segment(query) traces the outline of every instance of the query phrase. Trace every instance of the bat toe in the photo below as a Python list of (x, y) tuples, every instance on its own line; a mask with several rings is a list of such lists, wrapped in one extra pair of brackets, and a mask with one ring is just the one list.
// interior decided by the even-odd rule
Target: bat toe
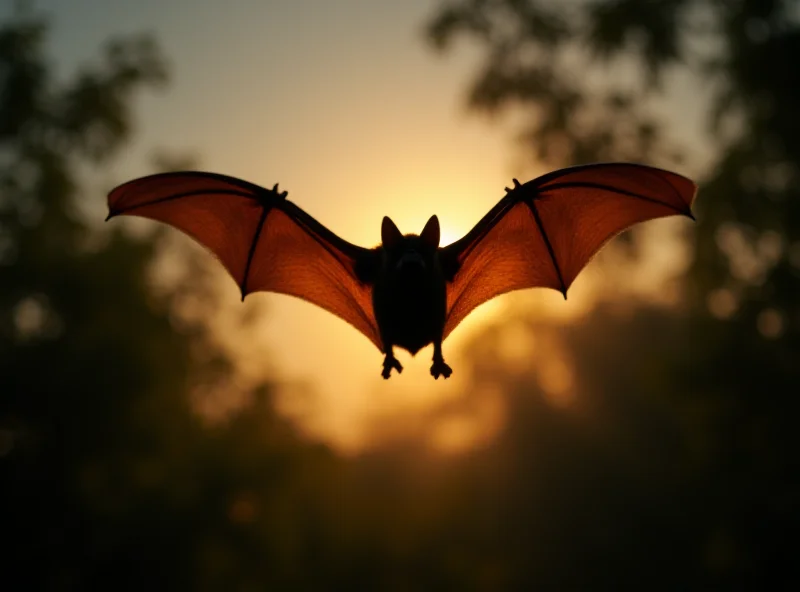
[(382, 377), (387, 380), (391, 375), (392, 368), (393, 369), (397, 370), (398, 374), (403, 372), (403, 368), (397, 359), (392, 356), (387, 355), (383, 363)]
[(436, 379), (441, 375), (446, 379), (450, 377), (452, 373), (452, 369), (443, 361), (435, 361), (431, 367), (430, 371), (432, 376)]

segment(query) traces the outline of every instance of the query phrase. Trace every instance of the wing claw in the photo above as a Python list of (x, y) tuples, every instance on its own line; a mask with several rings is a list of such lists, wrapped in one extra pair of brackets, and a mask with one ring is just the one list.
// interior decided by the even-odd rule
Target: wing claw
[(522, 186), (520, 182), (515, 178), (511, 180), (513, 180), (514, 187), (513, 188), (505, 187), (505, 190), (507, 194), (512, 192), (513, 191), (518, 189)]
[(282, 192), (279, 191), (279, 183), (275, 183), (272, 189), (272, 192), (276, 194), (277, 197), (284, 199), (288, 196), (288, 191), (285, 190)]

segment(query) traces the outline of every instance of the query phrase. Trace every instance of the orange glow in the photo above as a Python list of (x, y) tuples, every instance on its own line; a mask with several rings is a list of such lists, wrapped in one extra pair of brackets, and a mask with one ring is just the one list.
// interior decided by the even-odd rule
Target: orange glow
[(435, 451), (446, 454), (457, 454), (473, 449), (487, 442), (498, 432), (505, 420), (505, 409), (499, 393), (488, 388), (483, 388), (476, 399), (477, 403), (474, 408), (466, 412), (446, 417), (435, 426), (429, 440), (430, 445)]
[(568, 366), (563, 355), (552, 355), (547, 357), (546, 363), (538, 363), (538, 369), (539, 379), (542, 387), (547, 395), (550, 402), (557, 406), (566, 406), (573, 402), (575, 398), (573, 369)]
[[(500, 199), (514, 175), (523, 182), (543, 172), (533, 161), (511, 170), (511, 145), (505, 129), (465, 115), (461, 109), (465, 86), (475, 68), (468, 56), (440, 59), (433, 56), (417, 34), (430, 8), (425, 2), (392, 5), (359, 3), (357, 17), (336, 19), (342, 27), (327, 27), (325, 18), (311, 19), (293, 2), (277, 8), (266, 2), (225, 15), (209, 5), (193, 7), (191, 34), (187, 32), (182, 11), (135, 12), (138, 22), (150, 17), (169, 46), (175, 77), (167, 93), (145, 99), (138, 117), (141, 131), (130, 154), (108, 173), (108, 185), (153, 172), (148, 158), (154, 146), (198, 155), (197, 168), (229, 174), (269, 187), (278, 182), (294, 202), (346, 240), (369, 247), (379, 243), (381, 217), (389, 215), (403, 232), (419, 232), (432, 213), (440, 218), (443, 246), (461, 238)], [(345, 449), (356, 449), (366, 441), (371, 419), (380, 414), (423, 412), (456, 395), (470, 377), (470, 369), (460, 355), (461, 346), (499, 316), (522, 307), (565, 317), (583, 313), (591, 300), (592, 265), (576, 280), (566, 303), (556, 291), (538, 290), (504, 296), (477, 308), (444, 344), (444, 356), (455, 372), (451, 380), (432, 381), (430, 346), (413, 358), (400, 351), (404, 372), (384, 382), (380, 376), (383, 354), (345, 322), (301, 300), (282, 295), (252, 294), (243, 305), (233, 280), (219, 273), (223, 304), (213, 322), (220, 340), (235, 354), (244, 383), (266, 376), (288, 382), (298, 380), (314, 395), (313, 405), (287, 407), (305, 430)], [(471, 428), (472, 420), (454, 419), (440, 427), (437, 446), (454, 449), (474, 440), (485, 428)], [(519, 367), (526, 365), (528, 345), (511, 342), (507, 348)], [(218, 412), (238, 403), (211, 398), (205, 402)], [(555, 391), (564, 390), (569, 381), (562, 375), (547, 379)], [(119, 221), (137, 229), (143, 220)], [(248, 315), (245, 324), (238, 321), (243, 306)], [(81, 45), (96, 41), (83, 35)], [(97, 30), (98, 42), (108, 32)]]

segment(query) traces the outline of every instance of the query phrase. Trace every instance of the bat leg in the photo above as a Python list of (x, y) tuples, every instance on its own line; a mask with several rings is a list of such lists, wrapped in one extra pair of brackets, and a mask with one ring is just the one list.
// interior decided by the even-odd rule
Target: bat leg
[(393, 369), (397, 370), (398, 373), (402, 373), (403, 368), (399, 361), (394, 357), (392, 348), (390, 346), (385, 354), (385, 358), (383, 364), (382, 378), (387, 379), (391, 376), (391, 370)]
[(436, 379), (441, 375), (446, 379), (449, 378), (452, 373), (452, 369), (445, 362), (443, 357), (441, 340), (434, 341), (434, 347), (433, 364), (430, 370), (432, 376)]

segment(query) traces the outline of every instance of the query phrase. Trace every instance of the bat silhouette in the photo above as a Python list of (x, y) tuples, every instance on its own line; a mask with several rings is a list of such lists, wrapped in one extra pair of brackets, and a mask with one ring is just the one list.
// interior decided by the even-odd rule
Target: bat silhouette
[(275, 185), (271, 190), (233, 177), (207, 172), (169, 172), (138, 178), (116, 187), (108, 194), (109, 218), (119, 215), (136, 215), (169, 224), (194, 238), (217, 257), (240, 287), (242, 296), (258, 291), (283, 293), (304, 299), (342, 318), (363, 334), (385, 355), (382, 376), (389, 379), (392, 369), (402, 372), (402, 367), (394, 356), (393, 347), (401, 347), (413, 355), (432, 342), (434, 347), (431, 375), (449, 377), (452, 371), (443, 359), (442, 342), (474, 308), (496, 296), (519, 289), (542, 287), (556, 289), (564, 295), (581, 270), (608, 240), (638, 222), (680, 214), (694, 219), (691, 209), (697, 190), (695, 182), (675, 173), (634, 163), (600, 163), (560, 169), (521, 184), (516, 179), (505, 195), (462, 239), (441, 248), (438, 217), (432, 215), (420, 234), (403, 234), (387, 216), (382, 220), (381, 245), (370, 249), (354, 245), (338, 236), (292, 202)]

